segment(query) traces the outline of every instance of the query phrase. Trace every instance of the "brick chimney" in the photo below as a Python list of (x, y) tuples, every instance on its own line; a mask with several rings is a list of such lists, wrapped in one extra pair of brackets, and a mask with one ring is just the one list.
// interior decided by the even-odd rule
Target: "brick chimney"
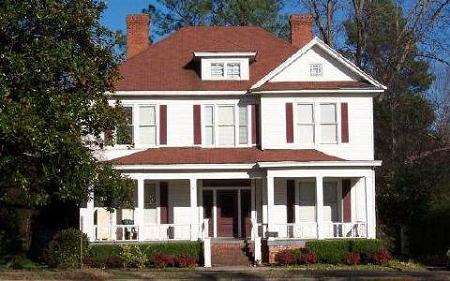
[(291, 31), (291, 44), (296, 47), (300, 48), (307, 44), (313, 38), (313, 34), (312, 29), (313, 19), (312, 15), (308, 14), (294, 14), (290, 15), (289, 19)]
[(149, 28), (150, 18), (148, 14), (133, 14), (127, 16), (127, 57), (128, 59), (140, 53), (149, 47), (150, 43), (149, 38)]

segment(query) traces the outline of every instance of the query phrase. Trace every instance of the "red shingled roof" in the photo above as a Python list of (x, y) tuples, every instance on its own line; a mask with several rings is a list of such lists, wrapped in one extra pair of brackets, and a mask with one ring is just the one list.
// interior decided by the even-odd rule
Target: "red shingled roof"
[(262, 85), (254, 90), (300, 90), (298, 89), (305, 90), (319, 90), (324, 89), (322, 90), (335, 89), (344, 89), (375, 88), (373, 85), (367, 82), (357, 81), (330, 81), (310, 82), (304, 81), (306, 82), (268, 82)]
[(249, 164), (259, 162), (268, 162), (291, 161), (303, 162), (312, 161), (335, 161), (343, 159), (325, 154), (317, 150), (309, 149), (287, 150), (288, 149), (278, 150), (271, 149), (267, 150), (262, 150), (253, 147), (251, 148), (163, 148), (151, 149), (118, 158), (112, 160), (112, 163), (117, 165), (168, 164)]
[[(116, 90), (123, 91), (153, 91), (157, 90), (172, 91), (217, 90), (247, 90), (254, 84), (298, 50), (289, 43), (276, 37), (262, 28), (246, 26), (238, 27), (186, 27), (181, 29), (165, 39), (151, 46), (146, 50), (123, 63), (120, 67), (120, 71), (123, 78), (116, 83)], [(199, 72), (200, 68), (198, 62), (194, 62), (193, 55), (194, 51), (213, 52), (244, 52), (253, 51), (257, 52), (255, 61), (250, 64), (250, 79), (246, 81), (202, 81)]]

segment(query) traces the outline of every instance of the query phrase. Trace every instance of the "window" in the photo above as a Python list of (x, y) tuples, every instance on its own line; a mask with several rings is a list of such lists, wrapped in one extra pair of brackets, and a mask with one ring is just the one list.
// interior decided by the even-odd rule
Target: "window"
[(238, 63), (228, 63), (227, 66), (227, 78), (240, 78), (241, 76), (240, 64)]
[(224, 76), (224, 64), (222, 63), (211, 63), (211, 77), (214, 78), (223, 78)]
[(239, 144), (247, 144), (248, 142), (248, 113), (247, 106), (240, 106), (239, 109)]
[(144, 223), (154, 224), (158, 222), (157, 218), (157, 214), (156, 207), (157, 209), (156, 190), (156, 183), (145, 179), (144, 184)]
[(156, 106), (140, 106), (139, 109), (139, 144), (148, 145), (156, 145), (157, 134), (156, 117)]
[(212, 106), (205, 106), (204, 109), (204, 121), (203, 119), (204, 125), (204, 144), (207, 145), (213, 145), (215, 140), (214, 139), (214, 107)]
[(310, 64), (310, 76), (312, 77), (316, 77), (323, 76), (323, 68), (322, 64)]
[(126, 120), (126, 125), (123, 129), (119, 129), (117, 132), (117, 144), (130, 145), (134, 143), (134, 137), (133, 116), (133, 107), (129, 106), (124, 106), (123, 109), (125, 114)]
[(299, 216), (298, 221), (304, 221), (308, 222), (315, 221), (316, 215), (315, 207), (316, 205), (316, 197), (315, 182), (299, 182)]
[(309, 144), (314, 143), (314, 108), (313, 104), (297, 104), (297, 134), (298, 142), (302, 144)]
[(321, 143), (337, 143), (337, 121), (336, 108), (336, 104), (320, 104), (320, 119)]
[(337, 182), (324, 182), (323, 185), (323, 190), (324, 220), (327, 221), (331, 221), (335, 222), (338, 221), (339, 216), (338, 211), (338, 205)]
[(235, 145), (235, 119), (234, 106), (218, 106), (218, 130), (219, 140), (218, 144), (226, 146), (227, 145)]

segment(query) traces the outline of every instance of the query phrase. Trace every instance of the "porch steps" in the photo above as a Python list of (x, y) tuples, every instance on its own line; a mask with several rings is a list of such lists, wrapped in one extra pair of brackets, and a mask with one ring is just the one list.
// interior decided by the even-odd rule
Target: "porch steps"
[(212, 240), (211, 246), (212, 264), (214, 266), (247, 266), (253, 264), (253, 250), (254, 246), (253, 242), (245, 240), (231, 239), (222, 240), (221, 238), (216, 240)]

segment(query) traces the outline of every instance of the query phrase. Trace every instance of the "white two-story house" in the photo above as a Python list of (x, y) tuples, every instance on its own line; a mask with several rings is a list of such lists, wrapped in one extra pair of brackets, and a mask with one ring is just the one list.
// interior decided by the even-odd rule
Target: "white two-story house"
[(113, 162), (116, 168), (136, 181), (134, 209), (122, 209), (109, 213), (93, 200), (80, 210), (82, 230), (87, 233), (91, 241), (159, 241), (231, 238), (265, 241), (282, 245), (310, 239), (375, 238), (375, 168), (382, 163), (374, 159), (373, 97), (387, 89), (337, 52), (312, 35), (312, 20), (310, 16), (294, 15), (290, 17), (292, 42), (287, 42), (258, 27), (185, 27), (155, 44), (148, 42), (149, 17), (145, 15), (131, 15), (127, 18), (128, 30), (128, 59), (119, 67), (122, 76), (110, 98), (111, 105), (120, 100), (128, 117), (127, 134), (109, 136), (103, 148), (96, 152), (101, 160)]

